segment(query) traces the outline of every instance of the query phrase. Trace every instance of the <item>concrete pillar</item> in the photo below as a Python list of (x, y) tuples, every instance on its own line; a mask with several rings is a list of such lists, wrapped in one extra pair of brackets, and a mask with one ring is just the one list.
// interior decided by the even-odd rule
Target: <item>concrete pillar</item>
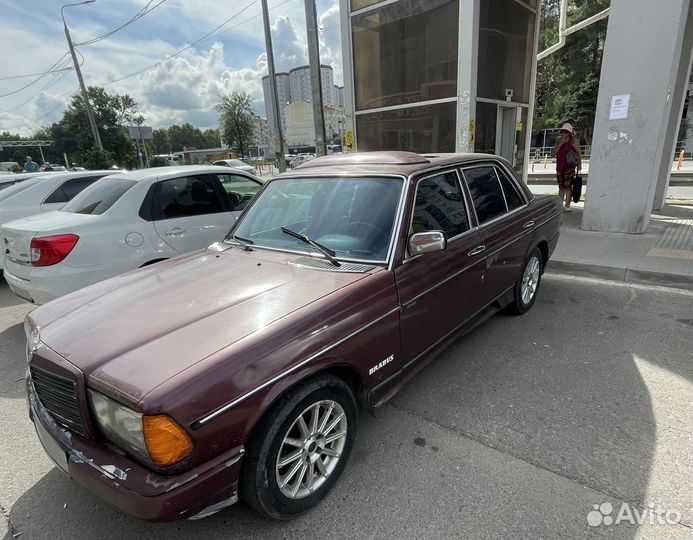
[[(661, 2), (646, 0), (612, 0), (603, 60), (590, 163), (590, 170), (582, 228), (586, 230), (613, 232), (640, 233), (645, 231), (649, 223), (659, 177), (671, 165), (673, 143), (677, 132), (679, 115), (687, 79), (681, 79), (680, 72), (690, 67), (690, 57), (693, 44), (690, 28), (693, 11), (688, 0), (668, 0)], [(612, 107), (612, 96), (629, 95), (627, 118), (619, 118), (619, 110)]]

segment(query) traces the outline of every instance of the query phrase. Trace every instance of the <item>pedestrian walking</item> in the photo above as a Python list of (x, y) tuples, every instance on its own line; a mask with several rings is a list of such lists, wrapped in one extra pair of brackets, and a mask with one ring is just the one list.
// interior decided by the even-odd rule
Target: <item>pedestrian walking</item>
[(25, 160), (24, 169), (25, 172), (36, 172), (40, 169), (37, 163), (32, 161), (32, 160), (31, 156), (26, 156)]
[(576, 175), (581, 169), (581, 151), (578, 138), (574, 134), (573, 126), (569, 123), (564, 123), (559, 132), (559, 139), (554, 146), (552, 150), (552, 156), (556, 157), (556, 162), (557, 182), (559, 190), (559, 195), (564, 203), (564, 207), (565, 211), (571, 211), (572, 185)]

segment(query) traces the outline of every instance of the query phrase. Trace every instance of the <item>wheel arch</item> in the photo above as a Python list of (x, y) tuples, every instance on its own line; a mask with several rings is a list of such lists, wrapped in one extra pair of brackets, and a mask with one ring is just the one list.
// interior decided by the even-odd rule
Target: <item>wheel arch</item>
[(246, 443), (251, 440), (264, 419), (271, 415), (273, 411), (291, 391), (314, 378), (324, 375), (331, 375), (341, 380), (350, 388), (359, 407), (363, 409), (368, 406), (367, 391), (365, 380), (358, 370), (343, 361), (335, 361), (306, 370), (302, 370), (277, 382), (269, 388), (262, 400), (262, 404), (257, 408), (259, 413), (246, 424)]

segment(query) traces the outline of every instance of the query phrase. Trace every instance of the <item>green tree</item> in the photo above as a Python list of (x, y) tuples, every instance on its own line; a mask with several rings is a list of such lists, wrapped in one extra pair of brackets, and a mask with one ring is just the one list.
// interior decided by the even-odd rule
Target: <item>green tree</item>
[[(536, 130), (555, 128), (566, 122), (572, 123), (577, 129), (583, 141), (591, 143), (598, 91), (602, 57), (607, 27), (607, 19), (603, 19), (582, 30), (567, 36), (565, 46), (539, 62), (537, 74), (536, 99), (534, 126)], [(539, 49), (543, 50), (558, 42), (559, 0), (543, 0), (541, 8), (540, 23)], [(567, 25), (571, 26), (609, 7), (610, 0), (576, 0), (568, 4)]]
[(221, 122), (223, 136), (228, 146), (241, 158), (245, 155), (247, 150), (251, 147), (254, 136), (253, 130), (251, 100), (250, 97), (245, 91), (235, 91), (228, 95), (223, 95), (219, 104), (215, 107), (217, 111), (221, 113)]
[[(137, 104), (133, 98), (128, 95), (110, 94), (100, 87), (88, 87), (88, 93), (104, 150), (108, 152), (116, 163), (133, 169), (138, 163), (135, 146), (124, 127), (143, 121), (143, 117), (137, 112)], [(84, 103), (80, 96), (74, 96), (64, 113), (62, 120), (50, 127), (50, 132), (56, 143), (57, 150), (66, 153), (72, 161), (76, 160), (81, 163), (86, 159), (93, 160), (95, 155), (91, 151), (94, 147), (94, 142)], [(100, 154), (102, 158), (109, 154)]]

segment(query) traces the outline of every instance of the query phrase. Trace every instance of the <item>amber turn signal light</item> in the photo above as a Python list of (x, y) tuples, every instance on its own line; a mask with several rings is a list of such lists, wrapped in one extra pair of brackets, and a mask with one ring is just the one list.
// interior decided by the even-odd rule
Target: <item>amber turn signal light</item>
[(190, 437), (184, 429), (177, 424), (171, 419), (165, 416), (143, 416), (143, 431), (146, 444), (149, 455), (152, 461), (156, 466), (163, 467), (174, 464), (186, 457), (193, 451), (194, 445)]

